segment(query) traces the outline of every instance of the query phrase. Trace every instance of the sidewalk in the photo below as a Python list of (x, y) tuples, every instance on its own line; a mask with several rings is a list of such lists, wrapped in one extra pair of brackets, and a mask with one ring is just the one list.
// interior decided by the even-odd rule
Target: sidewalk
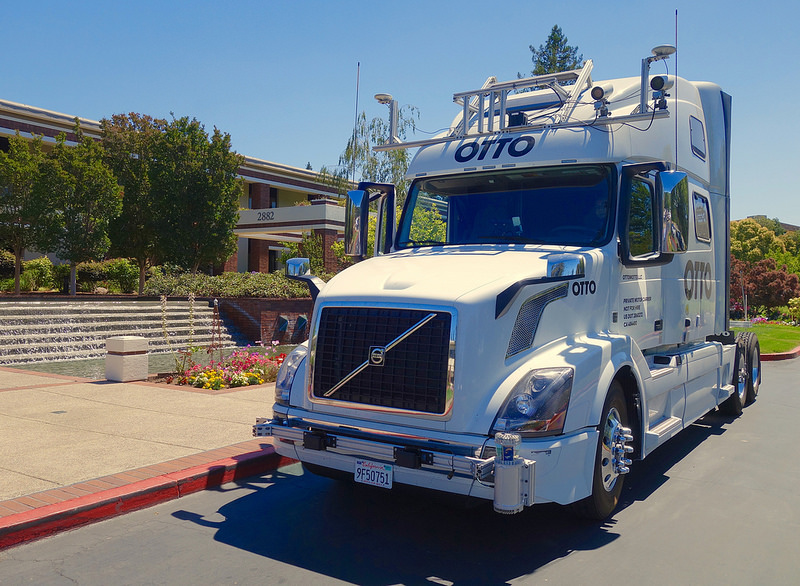
[(144, 382), (117, 383), (0, 367), (0, 549), (67, 529), (274, 469), (288, 461), (275, 454), (269, 438), (252, 439), (252, 426), (258, 416), (270, 416), (274, 385), (214, 391)]

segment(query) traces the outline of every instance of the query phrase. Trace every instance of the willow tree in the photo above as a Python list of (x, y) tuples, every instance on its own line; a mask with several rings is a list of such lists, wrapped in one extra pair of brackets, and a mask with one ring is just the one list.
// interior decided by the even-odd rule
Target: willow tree
[[(388, 142), (390, 135), (388, 116), (386, 118), (376, 117), (368, 121), (365, 113), (361, 112), (357, 119), (356, 128), (339, 159), (339, 172), (345, 176), (350, 175), (357, 181), (368, 181), (382, 183), (391, 183), (395, 185), (398, 202), (403, 203), (407, 192), (408, 184), (405, 176), (412, 157), (408, 149), (397, 149), (385, 151), (375, 151), (374, 147)], [(403, 106), (398, 113), (398, 127), (395, 134), (403, 141), (416, 127), (416, 121), (419, 117), (418, 110), (413, 106)]]

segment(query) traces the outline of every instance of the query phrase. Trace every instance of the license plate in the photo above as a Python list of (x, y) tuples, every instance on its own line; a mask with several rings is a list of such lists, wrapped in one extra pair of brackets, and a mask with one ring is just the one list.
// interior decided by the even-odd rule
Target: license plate
[(355, 465), (354, 480), (360, 483), (386, 488), (392, 488), (393, 470), (393, 466), (391, 465), (364, 460), (357, 460)]

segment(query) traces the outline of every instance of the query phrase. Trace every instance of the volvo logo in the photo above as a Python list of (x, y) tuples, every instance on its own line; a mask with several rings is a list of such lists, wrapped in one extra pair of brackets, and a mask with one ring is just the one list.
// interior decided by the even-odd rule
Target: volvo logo
[(369, 356), (369, 361), (370, 365), (375, 366), (383, 366), (385, 361), (385, 357), (386, 349), (380, 346), (374, 346), (370, 347)]

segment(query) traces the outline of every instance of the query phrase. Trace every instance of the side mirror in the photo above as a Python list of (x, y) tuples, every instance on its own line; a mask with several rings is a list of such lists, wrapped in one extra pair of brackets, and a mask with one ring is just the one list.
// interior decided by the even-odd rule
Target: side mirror
[(674, 171), (662, 171), (657, 174), (656, 186), (661, 206), (661, 253), (684, 253), (687, 249), (687, 238), (689, 234), (689, 195), (688, 178), (686, 173)]
[(291, 258), (286, 263), (286, 276), (290, 278), (310, 275), (310, 260), (307, 258)]
[(345, 251), (348, 256), (360, 257), (363, 258), (367, 253), (367, 248), (369, 224), (369, 193), (365, 190), (355, 190), (347, 192), (345, 215)]

